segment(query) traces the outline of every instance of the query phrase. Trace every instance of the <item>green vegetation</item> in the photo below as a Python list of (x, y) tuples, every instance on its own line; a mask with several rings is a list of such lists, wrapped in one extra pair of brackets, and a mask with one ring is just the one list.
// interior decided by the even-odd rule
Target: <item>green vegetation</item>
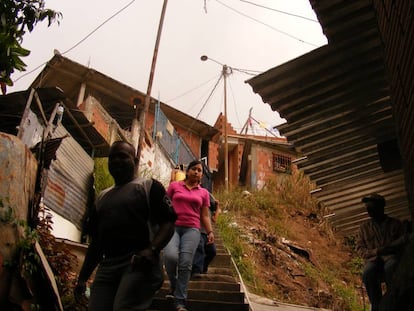
[(41, 207), (39, 217), (39, 223), (37, 227), (38, 237), (39, 242), (51, 268), (54, 273), (54, 277), (58, 287), (61, 298), (61, 300), (65, 310), (69, 310), (69, 305), (74, 304), (73, 293), (74, 282), (76, 276), (72, 269), (79, 264), (76, 255), (74, 255), (66, 244), (62, 241), (58, 241), (52, 233), (52, 226), (53, 224), (52, 215), (49, 210), (42, 206)]
[(5, 203), (2, 201), (7, 201), (7, 199), (0, 198), (0, 222), (7, 224), (13, 221), (14, 217), (13, 209)]
[[(360, 285), (361, 259), (350, 255), (353, 250), (347, 242), (341, 239), (324, 219), (323, 215), (328, 213), (309, 193), (315, 187), (301, 172), (293, 171), (291, 175), (285, 175), (278, 180), (267, 183), (263, 189), (248, 192), (242, 188), (234, 189), (230, 192), (219, 191), (214, 194), (220, 202), (222, 213), (218, 220), (218, 228), (225, 245), (230, 252), (249, 290), (253, 293), (286, 302), (345, 311), (356, 311), (363, 310)], [(287, 240), (302, 246), (305, 250), (309, 248), (313, 258), (308, 258), (295, 254), (283, 257), (289, 251), (281, 241)], [(325, 253), (330, 251), (338, 252), (334, 257)], [(319, 245), (320, 239), (326, 239), (326, 245)], [(318, 240), (312, 241), (312, 236), (316, 231)], [(295, 270), (297, 277), (291, 275), (291, 270)], [(348, 262), (343, 262), (348, 255), (350, 256)], [(293, 261), (290, 265), (286, 261)], [(279, 278), (280, 274), (285, 274)]]
[(313, 265), (309, 264), (304, 264), (303, 267), (306, 274), (313, 282), (316, 285), (321, 280), (325, 282), (331, 286), (333, 294), (336, 298), (332, 303), (329, 309), (337, 310), (361, 311), (364, 309), (357, 297), (354, 289), (347, 286), (340, 280), (339, 280), (335, 274), (335, 272), (326, 267), (321, 270), (316, 269)]
[[(313, 186), (304, 175), (294, 170), (291, 175), (285, 175), (279, 180), (267, 183), (262, 190), (248, 191), (239, 187), (229, 192), (218, 191), (214, 194), (220, 202), (222, 212), (217, 223), (220, 235), (231, 254), (250, 292), (285, 302), (344, 311), (362, 311), (360, 275), (363, 261), (358, 257), (352, 255), (346, 261), (342, 258), (353, 251), (355, 242), (354, 237), (348, 237), (343, 243), (345, 250), (336, 247), (338, 243), (334, 232), (322, 217), (326, 212), (309, 193)], [(54, 273), (65, 310), (77, 310), (72, 297), (73, 283), (76, 277), (72, 271), (77, 262), (75, 256), (66, 248), (65, 244), (55, 240), (51, 233), (52, 218), (46, 209), (40, 209), (39, 224), (35, 231), (22, 222), (16, 221), (12, 209), (7, 207), (7, 199), (1, 199), (0, 204), (0, 219), (3, 224), (10, 223), (24, 227), (25, 236), (18, 246), (19, 251), (15, 261), (8, 263), (7, 267), (19, 267), (22, 272), (31, 275), (39, 273), (40, 260), (33, 246), (36, 241), (40, 243)], [(95, 187), (98, 192), (112, 185), (114, 181), (107, 170), (107, 158), (95, 159)], [(293, 252), (283, 241), (287, 242), (311, 249), (309, 258)], [(329, 241), (327, 249), (323, 247), (321, 240), (312, 240), (315, 232), (320, 236)], [(330, 251), (339, 253), (331, 260)], [(24, 265), (18, 266), (22, 258)]]
[(44, 273), (40, 257), (35, 248), (35, 244), (39, 243), (45, 256), (46, 256), (53, 273), (63, 304), (65, 310), (77, 310), (67, 308), (70, 304), (74, 304), (72, 296), (73, 284), (74, 278), (73, 267), (78, 264), (76, 256), (72, 253), (64, 242), (57, 241), (51, 232), (53, 223), (51, 213), (42, 205), (40, 206), (38, 223), (35, 229), (30, 227), (26, 221), (17, 218), (12, 207), (8, 205), (7, 199), (0, 198), (0, 220), (3, 225), (8, 225), (18, 232), (22, 232), (20, 236), (13, 245), (9, 245), (14, 250), (11, 259), (4, 262), (3, 266), (11, 272), (22, 277), (22, 283), (25, 279), (33, 293), (34, 299), (30, 306), (31, 310), (43, 310), (43, 304), (52, 304), (48, 300), (46, 292), (38, 292), (37, 286), (41, 286), (46, 277)]
[(114, 181), (108, 170), (108, 158), (95, 158), (94, 161), (95, 161), (94, 170), (94, 184), (96, 193), (99, 193), (103, 190), (113, 185)]
[[(33, 285), (38, 280), (44, 278), (41, 260), (34, 247), (35, 243), (39, 243), (44, 253), (53, 272), (64, 310), (80, 310), (85, 308), (77, 305), (74, 300), (73, 295), (73, 289), (76, 275), (73, 271), (75, 266), (79, 265), (76, 255), (73, 254), (65, 243), (57, 240), (51, 233), (53, 224), (52, 215), (49, 210), (41, 204), (39, 207), (39, 216), (36, 228), (31, 228), (26, 221), (17, 219), (13, 209), (8, 202), (8, 198), (0, 198), (0, 225), (11, 225), (25, 234), (14, 244), (15, 254), (12, 259), (4, 263), (4, 266), (11, 271), (19, 271), (20, 274), (29, 280), (34, 280)], [(95, 159), (95, 186), (98, 192), (114, 184), (113, 180), (108, 171), (107, 166), (107, 158)], [(51, 303), (44, 301), (43, 293), (34, 293), (36, 299), (40, 298), (41, 302), (31, 304), (31, 310), (42, 310), (43, 304)]]
[(38, 271), (38, 266), (40, 262), (40, 259), (33, 249), (34, 242), (38, 240), (39, 236), (37, 230), (34, 230), (27, 225), (26, 221), (18, 219), (15, 214), (14, 209), (10, 205), (7, 198), (0, 198), (0, 222), (4, 225), (9, 225), (17, 231), (21, 231), (23, 235), (20, 239), (16, 240), (16, 243), (9, 246), (16, 250), (16, 251), (12, 259), (7, 261), (3, 264), (10, 269), (16, 268), (20, 265), (22, 275), (26, 275), (31, 276)]
[(26, 65), (21, 58), (29, 55), (30, 51), (21, 46), (24, 34), (28, 31), (31, 32), (39, 21), (48, 20), (48, 27), (56, 20), (58, 23), (63, 14), (45, 8), (45, 0), (2, 0), (0, 3), (0, 44), (0, 83), (6, 85), (14, 85), (10, 77), (14, 70), (25, 71)]

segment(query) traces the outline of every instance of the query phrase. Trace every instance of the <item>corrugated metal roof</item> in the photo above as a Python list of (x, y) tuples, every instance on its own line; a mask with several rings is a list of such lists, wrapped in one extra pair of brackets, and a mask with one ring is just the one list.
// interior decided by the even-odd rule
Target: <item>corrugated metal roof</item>
[[(48, 63), (32, 84), (32, 87), (58, 87), (63, 90), (66, 97), (65, 104), (73, 114), (81, 113), (77, 108), (77, 103), (82, 83), (86, 84), (85, 98), (90, 95), (97, 99), (105, 110), (117, 121), (121, 128), (126, 129), (130, 127), (133, 119), (136, 117), (135, 103), (142, 109), (145, 99), (145, 94), (108, 76), (93, 69), (80, 64), (60, 55), (56, 54)], [(173, 124), (186, 125), (196, 134), (207, 140), (219, 132), (218, 130), (211, 126), (161, 102), (161, 109)], [(98, 154), (101, 155), (108, 151), (108, 146), (103, 146), (97, 145)], [(154, 114), (156, 100), (152, 99), (149, 109)]]
[[(109, 151), (109, 146), (106, 142), (82, 112), (75, 108), (71, 108), (65, 100), (67, 98), (60, 88), (54, 87), (36, 88), (41, 104), (47, 118), (50, 116), (56, 104), (60, 102), (65, 103), (65, 111), (63, 117), (62, 123), (69, 132), (90, 155), (103, 156)], [(30, 91), (28, 90), (0, 96), (0, 129), (4, 132), (16, 135), (19, 124), (23, 114)], [(40, 120), (41, 114), (34, 98), (30, 107)]]
[(329, 44), (296, 59), (274, 68), (247, 81), (256, 93), (286, 120), (278, 129), (306, 159), (297, 163), (316, 185), (314, 195), (335, 215), (329, 218), (333, 225), (345, 234), (354, 233), (362, 221), (368, 218), (364, 207), (361, 202), (361, 197), (372, 192), (382, 193), (387, 201), (386, 212), (402, 219), (410, 218), (403, 171), (397, 167), (400, 159), (394, 157), (397, 135), (393, 120), (389, 86), (375, 14), (371, 1), (365, 0), (356, 1), (331, 0), (327, 1), (310, 1), (328, 38)]

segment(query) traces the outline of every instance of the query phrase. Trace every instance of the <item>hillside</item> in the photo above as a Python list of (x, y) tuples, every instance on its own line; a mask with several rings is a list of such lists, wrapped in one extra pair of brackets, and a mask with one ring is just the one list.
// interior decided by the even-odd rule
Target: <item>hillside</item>
[(217, 192), (223, 211), (218, 224), (223, 239), (233, 256), (249, 289), (253, 293), (283, 302), (342, 311), (351, 310), (363, 310), (363, 300), (359, 274), (361, 261), (353, 252), (349, 244), (329, 227), (323, 216), (327, 212), (310, 197), (309, 192), (312, 186), (307, 179), (295, 171), (291, 176), (272, 184), (267, 185), (266, 189), (250, 193), (239, 189), (227, 194)]

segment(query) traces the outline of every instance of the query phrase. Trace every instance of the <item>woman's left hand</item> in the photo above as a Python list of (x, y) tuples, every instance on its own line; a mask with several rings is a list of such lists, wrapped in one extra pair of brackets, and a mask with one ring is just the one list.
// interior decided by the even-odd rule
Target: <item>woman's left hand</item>
[(213, 244), (214, 242), (214, 233), (211, 231), (210, 231), (207, 236), (208, 237), (208, 241), (207, 244)]

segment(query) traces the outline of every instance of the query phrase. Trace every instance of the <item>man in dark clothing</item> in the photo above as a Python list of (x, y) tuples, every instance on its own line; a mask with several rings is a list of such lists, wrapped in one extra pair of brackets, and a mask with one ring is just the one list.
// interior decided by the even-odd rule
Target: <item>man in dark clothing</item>
[(365, 205), (368, 213), (371, 218), (365, 222), (360, 226), (357, 248), (360, 255), (365, 261), (365, 265), (362, 277), (371, 305), (371, 311), (378, 311), (382, 295), (381, 281), (384, 281), (389, 289), (392, 280), (393, 274), (398, 264), (400, 254), (405, 243), (404, 228), (400, 220), (388, 216), (384, 213), (385, 203), (385, 199), (381, 195), (373, 193), (361, 199)]
[(161, 183), (153, 179), (136, 178), (137, 166), (137, 160), (134, 147), (129, 143), (118, 141), (111, 146), (108, 159), (108, 168), (115, 181), (115, 185), (101, 192), (96, 201), (96, 206), (90, 218), (90, 231), (91, 241), (80, 272), (74, 294), (78, 301), (83, 295), (86, 288), (86, 283), (95, 268), (98, 267), (91, 289), (91, 293), (89, 301), (89, 310), (96, 311), (147, 310), (151, 303), (154, 294), (162, 286), (163, 276), (159, 253), (170, 240), (174, 232), (174, 224), (176, 216), (164, 187)]
[[(201, 274), (207, 273), (209, 265), (216, 255), (216, 247), (214, 243), (208, 243), (208, 238), (206, 230), (202, 226), (201, 230), (200, 241), (193, 258), (192, 275), (193, 277), (197, 277)], [(210, 193), (210, 203), (209, 210), (212, 223), (216, 223), (220, 210), (219, 203), (214, 196)]]

